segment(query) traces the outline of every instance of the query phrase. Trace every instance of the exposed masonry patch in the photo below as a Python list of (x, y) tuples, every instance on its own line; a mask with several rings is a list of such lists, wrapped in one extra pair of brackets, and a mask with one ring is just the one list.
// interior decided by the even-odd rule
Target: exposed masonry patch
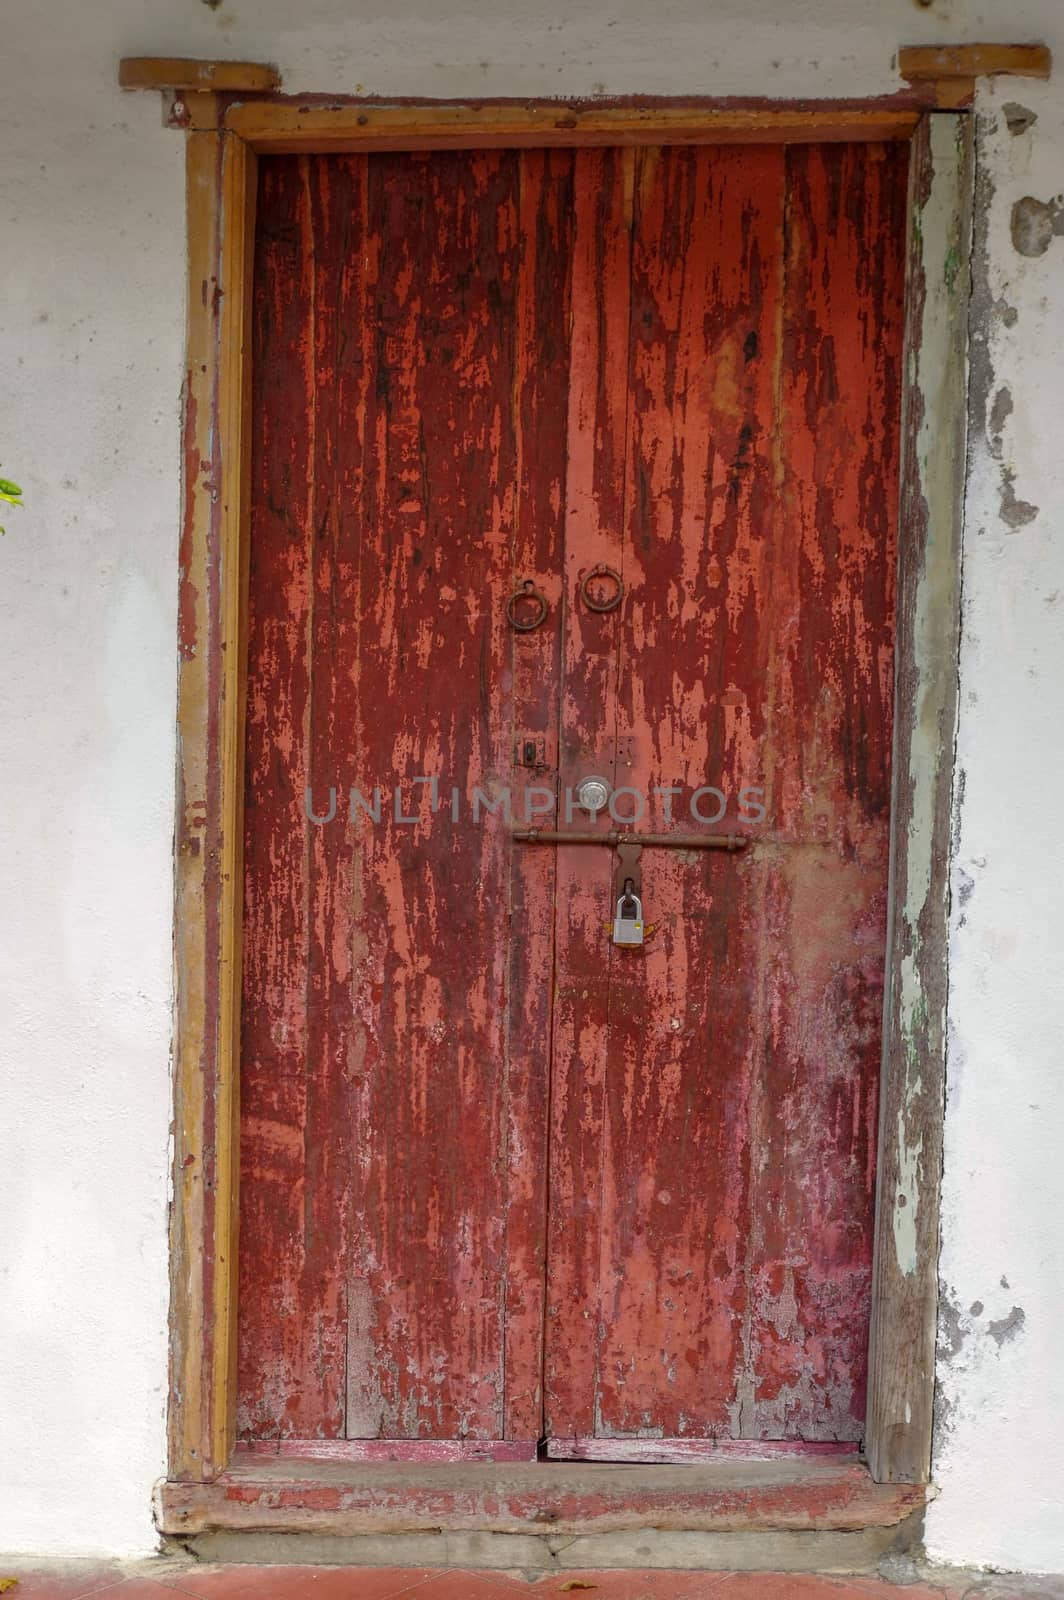
[(937, 1355), (932, 1416), (932, 1459), (937, 1460), (946, 1438), (952, 1431), (953, 1400), (947, 1392), (944, 1368), (952, 1365), (961, 1352), (968, 1332), (962, 1325), (962, 1310), (948, 1285), (940, 1277), (939, 1290)]
[(1024, 1326), (1026, 1318), (1024, 1310), (1018, 1306), (1013, 1306), (1006, 1317), (989, 1322), (987, 1326), (987, 1332), (999, 1348), (1005, 1343), (1015, 1338)]
[(1011, 468), (1001, 467), (1000, 513), (1003, 520), (1011, 528), (1015, 530), (1031, 522), (1038, 515), (1038, 506), (1020, 499), (1016, 496), (1014, 487), (1015, 473)]
[(973, 455), (981, 438), (987, 437), (993, 457), (1000, 463), (1002, 520), (1008, 528), (1020, 528), (1038, 515), (1037, 508), (1017, 495), (1012, 471), (1002, 460), (1002, 429), (1014, 403), (1008, 390), (997, 390), (994, 418), (990, 418), (990, 393), (994, 387), (994, 363), (990, 357), (990, 338), (999, 324), (1012, 329), (1020, 313), (1004, 298), (990, 293), (990, 258), (989, 231), (996, 189), (987, 164), (981, 157), (982, 142), (995, 132), (995, 118), (980, 114), (976, 123), (976, 180), (974, 184), (973, 237), (971, 241), (971, 295), (968, 317), (968, 473), (973, 469)]
[(943, 1286), (940, 1293), (938, 1318), (939, 1328), (939, 1355), (947, 1361), (951, 1361), (961, 1352), (969, 1331), (962, 1326), (963, 1311), (950, 1290)]
[(956, 870), (957, 874), (956, 894), (959, 911), (957, 922), (958, 929), (965, 927), (967, 920), (967, 914), (965, 909), (975, 890), (976, 884), (975, 878), (963, 868), (958, 866)]
[(997, 392), (991, 407), (988, 428), (992, 451), (999, 460), (1002, 452), (1002, 437), (1005, 424), (1014, 409), (1010, 388), (1003, 386)]
[(1003, 386), (997, 390), (991, 406), (986, 430), (991, 453), (1001, 465), (999, 496), (1000, 500), (1000, 514), (1004, 522), (1014, 530), (1032, 521), (1038, 515), (1038, 507), (1017, 497), (1014, 489), (1015, 471), (1003, 462), (1003, 435), (1006, 422), (1014, 409), (1010, 388)]
[[(981, 1299), (973, 1300), (966, 1312), (949, 1286), (941, 1285), (939, 1301), (939, 1356), (944, 1363), (951, 1364), (962, 1354), (969, 1339), (984, 1332), (999, 1348), (1016, 1337), (1025, 1325), (1026, 1315), (1022, 1307), (1014, 1305), (1005, 1316), (987, 1321), (984, 1331), (972, 1325), (984, 1314), (985, 1306)], [(1007, 1282), (1002, 1276), (1001, 1285), (1007, 1288)]]
[(961, 823), (966, 791), (966, 770), (960, 765), (955, 767), (952, 801), (951, 838), (951, 859), (956, 860), (959, 854), (961, 835)]
[(1007, 327), (1013, 327), (1018, 317), (1018, 311), (1003, 298), (994, 299), (989, 290), (989, 222), (996, 191), (986, 163), (980, 158), (981, 143), (994, 128), (994, 120), (981, 114), (977, 121), (976, 159), (974, 191), (971, 288), (969, 310), (969, 402), (968, 467), (970, 473), (975, 442), (985, 434), (990, 392), (994, 382), (994, 372), (989, 350), (990, 332), (999, 320)]
[[(1026, 1321), (1024, 1309), (1014, 1305), (1005, 1316), (981, 1323), (985, 1308), (984, 1302), (977, 1298), (964, 1310), (951, 1286), (940, 1280), (938, 1316), (938, 1352), (933, 1413), (932, 1438), (933, 1460), (937, 1461), (954, 1426), (953, 1418), (957, 1407), (951, 1389), (950, 1369), (959, 1372), (980, 1361), (980, 1355), (988, 1352), (987, 1339), (992, 1341), (998, 1350), (1018, 1336)], [(1003, 1274), (999, 1282), (1004, 1289), (1009, 1286)]]
[(1037, 114), (1019, 103), (1010, 101), (1003, 104), (1002, 110), (1009, 133), (1015, 136), (1021, 135), (1029, 130), (1037, 120)]
[(1045, 253), (1054, 236), (1064, 235), (1064, 196), (1057, 196), (1049, 201), (1042, 201), (1032, 196), (1024, 196), (1013, 204), (1010, 227), (1013, 245), (1019, 253), (1027, 257), (1037, 257)]

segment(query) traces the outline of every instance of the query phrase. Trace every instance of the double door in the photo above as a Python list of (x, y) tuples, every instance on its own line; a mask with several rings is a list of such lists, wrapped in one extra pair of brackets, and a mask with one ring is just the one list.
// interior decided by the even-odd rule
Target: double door
[[(905, 149), (837, 145), (279, 157), (261, 160), (254, 310), (254, 447), (245, 841), (240, 1263), (240, 1427), (245, 1438), (369, 1442), (502, 1454), (600, 1455), (736, 1439), (845, 1444), (861, 1438), (869, 1309), (887, 864)], [(614, 942), (616, 903), (631, 875), (642, 905), (642, 944)], [(543, 831), (598, 836), (613, 830), (660, 839), (637, 858), (606, 843), (544, 842)], [(688, 849), (707, 835), (735, 835), (742, 849)]]

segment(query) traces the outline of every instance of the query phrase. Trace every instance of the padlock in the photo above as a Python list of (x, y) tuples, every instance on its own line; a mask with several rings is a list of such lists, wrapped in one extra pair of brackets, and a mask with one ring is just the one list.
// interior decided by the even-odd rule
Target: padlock
[(633, 891), (632, 880), (626, 880), (622, 896), (618, 899), (613, 926), (613, 943), (623, 946), (642, 946), (644, 942), (643, 912), (641, 899)]

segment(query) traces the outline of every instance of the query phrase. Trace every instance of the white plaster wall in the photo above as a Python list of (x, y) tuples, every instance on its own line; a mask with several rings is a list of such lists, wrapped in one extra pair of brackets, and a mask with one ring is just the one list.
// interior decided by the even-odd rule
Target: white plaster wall
[[(1064, 97), (1059, 86), (1000, 82), (979, 95), (979, 166), (984, 178), (985, 239), (976, 238), (970, 473), (965, 515), (960, 715), (956, 773), (948, 1088), (941, 1258), (942, 1306), (936, 1477), (942, 1492), (929, 1517), (928, 1546), (936, 1556), (1032, 1570), (1064, 1570), (1064, 1164), (1060, 1145), (1064, 1127), (1064, 840), (1060, 799), (1064, 775), (1064, 299), (1064, 237), (1033, 259), (1017, 253), (1010, 236), (1012, 206), (1026, 195), (1050, 202), (1064, 189)], [(1029, 132), (1011, 134), (1001, 107), (1011, 101), (1038, 114)], [(988, 361), (978, 354), (985, 330)]]
[[(183, 251), (181, 139), (161, 129), (158, 102), (114, 88), (119, 55), (166, 53), (276, 60), (292, 89), (441, 96), (630, 93), (869, 95), (896, 87), (891, 61), (898, 42), (1046, 38), (1064, 65), (1064, 11), (1055, 0), (1013, 0), (1008, 7), (958, 0), (656, 0), (300, 0), (42, 0), (4, 9), (0, 66), (0, 224), (4, 293), (0, 307), (0, 468), (24, 483), (30, 507), (10, 513), (0, 551), (0, 756), (2, 776), (0, 1011), (0, 1550), (141, 1553), (154, 1546), (148, 1496), (164, 1462), (172, 800)], [(996, 186), (990, 215), (989, 286), (1018, 311), (1011, 329), (996, 314), (990, 354), (1013, 399), (997, 457), (976, 437), (968, 505), (960, 757), (967, 784), (958, 823), (957, 886), (974, 886), (954, 924), (943, 1275), (950, 1295), (941, 1383), (948, 1406), (935, 1465), (943, 1491), (930, 1516), (929, 1544), (939, 1559), (1064, 1570), (1064, 1522), (1053, 1499), (1064, 1476), (1064, 1393), (1058, 1349), (1064, 1302), (1057, 1238), (1064, 1200), (1057, 1144), (1064, 1114), (1060, 1011), (1064, 940), (1057, 906), (1064, 859), (1055, 795), (1064, 773), (1064, 566), (1060, 348), (1064, 348), (1064, 238), (1037, 259), (1018, 258), (1007, 235), (1012, 199), (1064, 189), (1064, 114), (1059, 87), (1011, 84), (1003, 95), (1039, 112), (1030, 134), (988, 129), (982, 155)], [(1015, 471), (1014, 495), (1040, 510), (1015, 530), (1000, 519), (1001, 466)]]

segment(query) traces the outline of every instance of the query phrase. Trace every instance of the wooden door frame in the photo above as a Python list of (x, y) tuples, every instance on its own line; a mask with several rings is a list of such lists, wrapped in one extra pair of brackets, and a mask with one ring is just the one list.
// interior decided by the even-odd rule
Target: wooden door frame
[(170, 122), (187, 131), (188, 322), (184, 414), (184, 497), (180, 560), (178, 750), (175, 891), (174, 1183), (171, 1228), (169, 1479), (175, 1483), (211, 1483), (229, 1465), (235, 1448), (243, 765), (250, 458), (250, 323), (257, 153), (606, 144), (797, 142), (902, 139), (911, 141), (888, 945), (866, 1458), (876, 1483), (925, 1484), (930, 1474), (937, 1301), (938, 1213), (944, 1105), (948, 876), (959, 626), (960, 533), (965, 460), (966, 326), (972, 172), (970, 117), (953, 108), (966, 99), (954, 79), (887, 102), (809, 107), (720, 103), (561, 107), (555, 102), (389, 105), (355, 101), (322, 105), (275, 97), (271, 69), (232, 63), (123, 63), (125, 86), (163, 88), (170, 96)]

